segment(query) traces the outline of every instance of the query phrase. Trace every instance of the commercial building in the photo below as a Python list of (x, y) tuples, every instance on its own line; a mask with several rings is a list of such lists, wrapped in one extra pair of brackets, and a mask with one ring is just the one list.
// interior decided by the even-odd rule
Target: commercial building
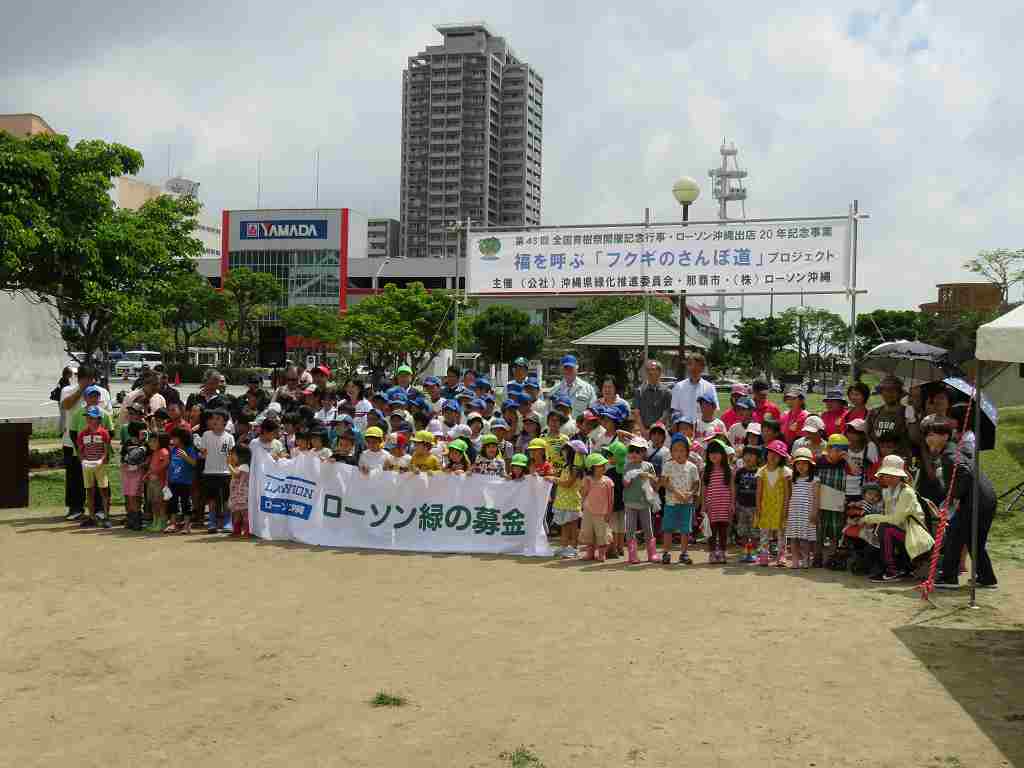
[(503, 38), (493, 35), (483, 23), (434, 27), (444, 37), (442, 45), (434, 45), (409, 58), (403, 77), (401, 180), (401, 255), (410, 258), (451, 258), (462, 251), (464, 239), (449, 226), (453, 221), (471, 219), (478, 226), (533, 226), (541, 224), (543, 81), (538, 73), (517, 57)]
[(246, 267), (254, 271), (272, 274), (281, 282), (284, 296), (279, 306), (322, 305), (344, 310), (348, 307), (349, 263), (355, 262), (367, 263), (367, 220), (364, 214), (344, 209), (287, 209), (225, 210), (222, 215), (221, 276), (238, 267)]
[(369, 258), (397, 258), (400, 253), (400, 224), (398, 220), (387, 218), (370, 218), (367, 225), (368, 253)]
[(1004, 300), (999, 286), (989, 282), (958, 282), (937, 285), (938, 292), (937, 301), (919, 305), (922, 312), (940, 316), (954, 316), (967, 312), (976, 312), (991, 311), (999, 308)]
[(29, 113), (18, 113), (14, 114), (0, 114), (0, 131), (5, 131), (15, 136), (26, 137), (41, 134), (51, 134), (56, 133), (43, 118), (35, 114)]

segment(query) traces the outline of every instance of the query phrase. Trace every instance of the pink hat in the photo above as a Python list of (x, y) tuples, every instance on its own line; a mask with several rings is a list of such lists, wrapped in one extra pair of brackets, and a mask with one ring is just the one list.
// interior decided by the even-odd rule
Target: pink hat
[(766, 447), (767, 450), (778, 455), (778, 456), (784, 460), (788, 460), (789, 456), (788, 450), (785, 443), (780, 440), (772, 440)]
[(750, 387), (744, 384), (739, 383), (733, 385), (731, 389), (731, 394), (736, 395), (746, 396), (750, 394)]

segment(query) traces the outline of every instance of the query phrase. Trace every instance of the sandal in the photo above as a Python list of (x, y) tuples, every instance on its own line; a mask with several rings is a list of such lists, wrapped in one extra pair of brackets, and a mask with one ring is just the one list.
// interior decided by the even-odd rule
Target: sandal
[(178, 532), (178, 525), (174, 522), (170, 522), (167, 526), (163, 528), (162, 533), (167, 534), (173, 534)]
[(179, 533), (185, 535), (191, 534), (191, 522), (184, 522), (179, 528)]

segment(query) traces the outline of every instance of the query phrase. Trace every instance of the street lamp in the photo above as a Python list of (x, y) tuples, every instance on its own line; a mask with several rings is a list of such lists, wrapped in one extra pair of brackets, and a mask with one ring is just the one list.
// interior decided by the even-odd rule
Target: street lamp
[[(454, 309), (452, 340), (452, 365), (456, 365), (456, 359), (458, 343), (458, 331), (460, 302), (459, 297), (459, 252), (462, 243), (458, 243), (455, 255), (455, 282), (453, 287)], [(473, 221), (468, 217), (463, 221), (451, 221), (447, 227), (448, 233), (465, 233), (465, 248), (468, 256), (470, 229)]]
[[(690, 177), (682, 177), (673, 184), (672, 192), (677, 202), (681, 205), (683, 210), (682, 221), (685, 225), (689, 217), (689, 206), (699, 198), (700, 188), (696, 181)], [(681, 287), (679, 306), (679, 355), (677, 376), (681, 381), (685, 374), (686, 342), (686, 289)]]
[(676, 200), (683, 208), (683, 216), (682, 220), (684, 223), (688, 221), (688, 216), (689, 206), (697, 200), (700, 194), (700, 188), (696, 181), (690, 177), (682, 177), (673, 184), (672, 192)]
[(389, 257), (385, 257), (380, 266), (373, 277), (372, 286), (375, 293), (378, 288), (378, 280), (384, 268), (393, 260)]

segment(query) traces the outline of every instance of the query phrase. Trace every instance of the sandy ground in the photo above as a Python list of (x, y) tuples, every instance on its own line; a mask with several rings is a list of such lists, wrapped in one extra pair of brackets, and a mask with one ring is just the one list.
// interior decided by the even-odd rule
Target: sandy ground
[[(1024, 765), (1024, 572), (1002, 570), (1003, 590), (982, 594), (983, 608), (966, 612), (966, 594), (939, 594), (938, 609), (923, 607), (914, 592), (820, 571), (797, 574), (748, 566), (632, 567), (507, 558), (354, 552), (211, 537), (165, 537), (73, 528), (44, 512), (0, 511), (0, 766), (508, 766), (499, 755), (523, 744), (547, 766), (894, 766), (899, 768)], [(374, 709), (367, 702), (381, 688), (409, 698), (405, 707)]]

